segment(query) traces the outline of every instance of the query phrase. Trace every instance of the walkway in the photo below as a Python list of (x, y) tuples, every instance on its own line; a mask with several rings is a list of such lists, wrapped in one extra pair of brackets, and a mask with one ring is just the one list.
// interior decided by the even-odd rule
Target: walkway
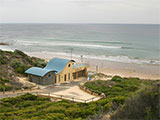
[(65, 99), (77, 102), (84, 102), (86, 103), (99, 100), (100, 98), (101, 100), (101, 97), (92, 95), (88, 93), (85, 92), (79, 88), (79, 86), (80, 82), (74, 82), (72, 83), (62, 84), (58, 86), (50, 85), (46, 87), (41, 89), (35, 90), (29, 91), (31, 90), (23, 91), (16, 91), (15, 93), (11, 92), (6, 92), (4, 95), (1, 91), (0, 95), (0, 99), (8, 97), (15, 97), (21, 95), (22, 95), (28, 92), (29, 93), (33, 93), (31, 94), (37, 95), (44, 96), (52, 98)]

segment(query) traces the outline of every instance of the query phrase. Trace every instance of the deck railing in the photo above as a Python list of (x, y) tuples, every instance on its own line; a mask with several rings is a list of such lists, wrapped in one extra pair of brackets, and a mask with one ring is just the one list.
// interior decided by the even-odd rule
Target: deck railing
[(73, 97), (65, 95), (60, 95), (51, 93), (39, 92), (34, 92), (36, 93), (31, 93), (38, 96), (50, 97), (51, 98), (64, 99), (69, 100), (75, 102), (80, 102), (87, 103), (99, 100), (100, 99), (102, 98), (98, 96), (97, 96), (87, 99), (86, 100), (75, 97)]

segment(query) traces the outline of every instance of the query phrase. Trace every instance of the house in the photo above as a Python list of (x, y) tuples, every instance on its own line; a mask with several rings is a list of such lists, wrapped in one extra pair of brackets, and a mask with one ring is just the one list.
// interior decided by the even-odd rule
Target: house
[(26, 74), (28, 74), (28, 77), (30, 81), (36, 83), (36, 84), (45, 85), (53, 84), (58, 83), (63, 83), (67, 81), (72, 81), (81, 77), (87, 77), (88, 73), (87, 72), (87, 68), (90, 66), (87, 64), (77, 63), (73, 60), (64, 59), (58, 58), (52, 58), (48, 63), (45, 68), (32, 67), (25, 71)]

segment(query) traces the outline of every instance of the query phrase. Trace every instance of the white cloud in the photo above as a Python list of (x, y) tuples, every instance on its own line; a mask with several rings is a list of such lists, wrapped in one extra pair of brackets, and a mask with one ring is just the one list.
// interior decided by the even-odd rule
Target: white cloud
[(65, 23), (156, 23), (154, 24), (159, 23), (160, 10), (158, 5), (160, 4), (160, 0), (0, 0), (0, 17), (1, 22), (44, 22)]

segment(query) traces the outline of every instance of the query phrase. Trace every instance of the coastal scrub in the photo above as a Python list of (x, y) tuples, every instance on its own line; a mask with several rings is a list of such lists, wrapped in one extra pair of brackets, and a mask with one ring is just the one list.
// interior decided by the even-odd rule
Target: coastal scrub
[[(156, 82), (153, 81), (141, 80), (137, 78), (121, 78), (122, 80), (121, 81), (117, 80), (113, 80), (115, 79), (115, 76), (112, 80), (104, 81), (99, 80), (97, 81), (92, 81), (85, 83), (85, 86), (90, 89), (105, 93), (106, 97), (106, 98), (96, 101), (89, 103), (77, 103), (66, 100), (64, 100), (56, 102), (52, 102), (47, 98), (35, 96), (36, 95), (27, 94), (14, 98), (7, 98), (0, 100), (0, 115), (2, 119), (14, 119), (21, 120), (19, 119), (37, 120), (41, 119), (42, 120), (74, 120), (82, 120), (86, 119), (91, 120), (89, 119), (101, 120), (100, 116), (104, 115), (110, 111), (115, 111), (117, 110), (127, 102), (130, 97), (132, 100), (132, 95), (143, 89), (144, 85), (147, 88), (151, 86), (156, 85)], [(156, 117), (152, 117), (152, 113), (149, 111), (153, 109), (147, 108), (145, 112), (147, 114), (144, 117), (145, 120), (148, 120), (148, 118), (154, 118)], [(152, 92), (148, 93), (151, 94), (155, 94)], [(131, 106), (127, 108), (131, 109)], [(117, 79), (119, 79), (118, 76)]]
[(16, 77), (25, 77), (24, 71), (33, 66), (37, 67), (41, 67), (43, 68), (48, 63), (44, 60), (39, 58), (33, 57), (31, 57), (27, 55), (23, 52), (19, 50), (15, 50), (14, 52), (8, 51), (4, 51), (0, 50), (0, 80), (8, 79), (10, 81), (7, 83), (3, 83), (3, 85), (1, 81), (0, 86), (2, 92), (2, 89), (6, 91), (11, 90), (13, 89), (11, 88), (19, 89), (23, 86), (22, 85), (21, 83), (18, 83), (18, 78)]

